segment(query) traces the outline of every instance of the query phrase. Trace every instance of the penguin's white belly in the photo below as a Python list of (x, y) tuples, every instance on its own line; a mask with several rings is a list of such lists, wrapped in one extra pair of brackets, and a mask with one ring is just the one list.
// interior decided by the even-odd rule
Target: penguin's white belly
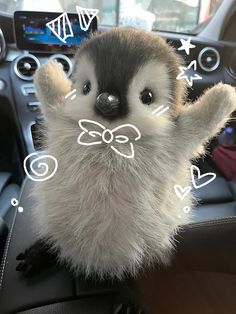
[(125, 272), (133, 274), (144, 264), (151, 264), (154, 260), (164, 263), (168, 262), (169, 254), (172, 247), (171, 240), (178, 223), (175, 216), (171, 217), (169, 213), (168, 204), (163, 205), (163, 187), (159, 186), (165, 178), (161, 179), (159, 184), (156, 178), (157, 169), (152, 159), (153, 168), (145, 169), (137, 155), (135, 161), (128, 161), (123, 165), (118, 165), (111, 167), (105, 165), (115, 165), (107, 159), (106, 164), (97, 159), (87, 165), (82, 162), (76, 161), (76, 167), (60, 158), (57, 174), (51, 179), (36, 186), (35, 193), (39, 200), (39, 204), (36, 210), (36, 220), (39, 225), (38, 229), (41, 236), (50, 236), (54, 242), (56, 247), (60, 248), (62, 258), (68, 260), (75, 271), (85, 271), (88, 275), (95, 272), (102, 277), (106, 275), (121, 278)]

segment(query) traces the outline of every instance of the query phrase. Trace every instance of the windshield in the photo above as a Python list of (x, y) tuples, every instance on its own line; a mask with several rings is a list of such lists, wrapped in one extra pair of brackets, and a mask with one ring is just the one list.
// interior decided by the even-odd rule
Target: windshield
[(223, 0), (127, 0), (90, 0), (86, 1), (70, 0), (8, 0), (0, 0), (0, 11), (6, 12), (12, 14), (18, 10), (61, 12), (63, 11), (72, 13), (76, 13), (76, 5), (89, 8), (99, 9), (99, 22), (101, 25), (114, 26), (130, 26), (139, 27), (148, 30), (156, 30), (187, 33), (197, 33), (205, 27), (210, 19), (216, 12)]

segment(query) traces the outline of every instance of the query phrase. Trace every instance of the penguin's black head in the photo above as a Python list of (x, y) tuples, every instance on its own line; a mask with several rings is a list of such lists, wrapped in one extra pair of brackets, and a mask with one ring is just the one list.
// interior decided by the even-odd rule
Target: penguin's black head
[(81, 46), (76, 56), (76, 62), (72, 80), (73, 86), (77, 91), (77, 96), (73, 101), (73, 108), (75, 114), (78, 109), (78, 118), (88, 118), (96, 120), (103, 119), (111, 122), (123, 119), (128, 119), (129, 115), (135, 114), (144, 116), (150, 114), (160, 105), (166, 105), (174, 99), (177, 103), (184, 88), (180, 88), (181, 82), (175, 80), (179, 70), (178, 68), (179, 64), (178, 59), (172, 48), (159, 37), (154, 34), (138, 30), (121, 28), (94, 35), (83, 44)]

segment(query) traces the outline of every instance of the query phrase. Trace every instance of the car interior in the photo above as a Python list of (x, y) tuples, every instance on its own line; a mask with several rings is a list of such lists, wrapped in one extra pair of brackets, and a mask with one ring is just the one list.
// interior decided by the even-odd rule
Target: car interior
[[(43, 117), (35, 91), (33, 80), (36, 70), (49, 59), (55, 60), (61, 64), (68, 77), (72, 75), (74, 63), (74, 53), (83, 38), (69, 38), (67, 42), (60, 45), (50, 44), (44, 36), (36, 43), (32, 39), (34, 30), (29, 29), (55, 19), (60, 15), (58, 6), (52, 2), (68, 3), (62, 9), (69, 12), (70, 21), (78, 23), (78, 15), (73, 7), (78, 4), (84, 7), (99, 8), (101, 16), (95, 19), (83, 36), (87, 38), (93, 31), (104, 32), (115, 26), (123, 27), (119, 21), (128, 2), (141, 3), (146, 1), (110, 1), (63, 1), (50, 1), (52, 7), (45, 3), (34, 10), (27, 4), (33, 1), (0, 1), (0, 264), (0, 314), (15, 313), (91, 313), (102, 314), (109, 313), (120, 314), (124, 313), (177, 314), (193, 313), (212, 314), (236, 314), (236, 155), (220, 154), (219, 148), (229, 144), (232, 151), (236, 141), (236, 120), (233, 116), (224, 130), (208, 144), (206, 155), (193, 162), (199, 167), (201, 174), (216, 173), (215, 181), (199, 189), (192, 187), (198, 202), (192, 210), (193, 222), (183, 226), (177, 238), (175, 255), (170, 266), (164, 269), (157, 266), (149, 270), (145, 270), (135, 279), (127, 278), (126, 282), (119, 282), (106, 280), (101, 282), (95, 279), (74, 278), (64, 269), (51, 269), (49, 274), (40, 276), (27, 283), (16, 271), (16, 256), (34, 241), (34, 235), (30, 229), (31, 209), (34, 205), (34, 200), (30, 193), (33, 183), (26, 175), (24, 169), (24, 159), (30, 154), (44, 151), (43, 126)], [(202, 80), (194, 80), (193, 86), (188, 88), (188, 99), (192, 101), (198, 98), (205, 90), (219, 82), (236, 86), (236, 4), (235, 0), (210, 1), (157, 1), (149, 1), (145, 8), (150, 11), (151, 3), (156, 2), (154, 13), (158, 16), (158, 7), (164, 3), (171, 10), (174, 2), (178, 2), (187, 7), (194, 2), (195, 8), (210, 6), (214, 9), (208, 19), (196, 24), (191, 31), (177, 26), (175, 30), (164, 26), (156, 20), (152, 32), (166, 40), (183, 59), (186, 66), (196, 59), (197, 68), (196, 73), (201, 76)], [(111, 7), (113, 2), (115, 10), (120, 10), (112, 25), (104, 21), (107, 13), (102, 11), (104, 6)], [(190, 49), (189, 55), (180, 49), (181, 41), (190, 38), (196, 49)], [(166, 24), (171, 24), (174, 13), (168, 15)], [(198, 17), (207, 13), (198, 11)], [(23, 212), (18, 211), (18, 205), (22, 208)], [(23, 2), (27, 2), (24, 6), (19, 4)], [(28, 33), (25, 29), (28, 25)]]

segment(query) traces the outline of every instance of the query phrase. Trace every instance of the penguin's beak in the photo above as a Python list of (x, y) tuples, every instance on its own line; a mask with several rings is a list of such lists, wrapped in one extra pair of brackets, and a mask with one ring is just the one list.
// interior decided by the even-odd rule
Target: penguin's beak
[(120, 111), (120, 100), (118, 96), (114, 95), (111, 94), (107, 92), (103, 92), (97, 97), (96, 104), (96, 108), (100, 114), (101, 114), (106, 117), (117, 117)]

